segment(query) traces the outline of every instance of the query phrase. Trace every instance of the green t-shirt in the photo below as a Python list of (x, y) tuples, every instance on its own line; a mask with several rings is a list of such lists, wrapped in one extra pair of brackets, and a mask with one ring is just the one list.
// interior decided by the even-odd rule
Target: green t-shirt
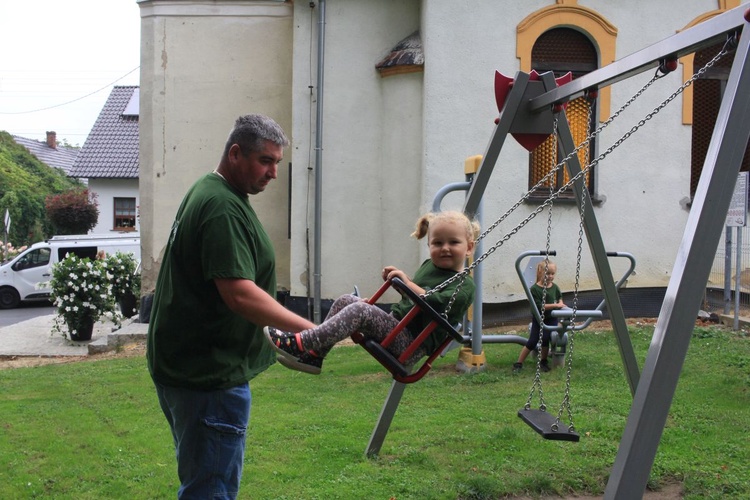
[(275, 256), (271, 242), (251, 206), (248, 196), (235, 190), (216, 174), (208, 174), (197, 181), (187, 193), (177, 213), (164, 254), (156, 285), (149, 326), (147, 345), (148, 368), (154, 381), (164, 385), (202, 390), (225, 389), (247, 382), (274, 362), (275, 354), (265, 340), (261, 328), (231, 311), (222, 300), (213, 280), (217, 278), (242, 278), (250, 280), (273, 296), (276, 292)]
[[(559, 302), (562, 298), (562, 293), (559, 287), (553, 282), (551, 286), (546, 289), (546, 293), (544, 297), (546, 304), (553, 304)], [(534, 299), (535, 306), (540, 313), (542, 313), (542, 299), (544, 288), (536, 283), (534, 283), (530, 289), (531, 294)], [(551, 318), (550, 314), (546, 312), (544, 317), (547, 319)], [(532, 316), (534, 316), (534, 310), (531, 309)]]
[[(425, 297), (426, 302), (437, 312), (442, 314), (455, 290), (460, 284), (460, 290), (448, 314), (448, 322), (453, 325), (458, 324), (474, 300), (475, 286), (473, 278), (467, 275), (462, 284), (460, 279), (456, 280), (440, 291)], [(420, 267), (413, 276), (412, 281), (427, 292), (459, 273), (455, 271), (438, 268), (429, 258)], [(445, 339), (448, 333), (442, 329), (436, 329), (422, 345), (431, 354)], [(402, 298), (402, 300), (392, 306), (391, 311), (397, 319), (403, 318), (414, 305), (408, 298)], [(419, 314), (409, 325), (409, 331), (417, 334), (423, 330), (432, 320), (427, 314)]]

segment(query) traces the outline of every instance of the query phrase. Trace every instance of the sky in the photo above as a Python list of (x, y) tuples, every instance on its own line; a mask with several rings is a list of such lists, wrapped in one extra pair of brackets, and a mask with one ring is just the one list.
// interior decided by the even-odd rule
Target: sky
[(135, 0), (0, 0), (0, 116), (0, 129), (13, 135), (46, 141), (46, 131), (56, 131), (58, 141), (66, 140), (71, 145), (83, 145), (114, 85), (139, 85), (140, 43), (140, 10)]

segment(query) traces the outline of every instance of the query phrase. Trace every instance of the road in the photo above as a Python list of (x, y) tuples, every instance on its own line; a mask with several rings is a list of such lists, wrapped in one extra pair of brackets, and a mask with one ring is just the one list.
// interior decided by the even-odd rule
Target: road
[(24, 302), (18, 308), (12, 309), (0, 309), (0, 328), (12, 325), (38, 316), (54, 314), (56, 309), (48, 302), (44, 301)]

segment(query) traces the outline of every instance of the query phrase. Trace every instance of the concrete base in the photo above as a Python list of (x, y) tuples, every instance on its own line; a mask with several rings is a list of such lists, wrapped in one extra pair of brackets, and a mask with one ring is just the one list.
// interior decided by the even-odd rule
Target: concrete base
[[(722, 324), (730, 327), (734, 326), (734, 314), (720, 314), (719, 317)], [(738, 316), (738, 324), (740, 329), (745, 328), (750, 328), (750, 318), (741, 316)]]
[(88, 344), (88, 354), (96, 354), (115, 350), (124, 345), (135, 342), (141, 341), (145, 341), (148, 328), (148, 323), (142, 323), (132, 322), (117, 330), (104, 335)]
[(484, 371), (486, 368), (486, 357), (483, 350), (479, 355), (473, 355), (471, 347), (462, 347), (459, 353), (459, 357), (456, 364), (457, 371), (464, 373), (476, 373)]

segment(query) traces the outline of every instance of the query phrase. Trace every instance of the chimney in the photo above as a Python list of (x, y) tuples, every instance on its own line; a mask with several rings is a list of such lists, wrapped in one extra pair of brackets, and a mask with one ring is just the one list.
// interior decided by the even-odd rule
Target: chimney
[(46, 133), (47, 139), (46, 144), (51, 148), (55, 150), (57, 146), (56, 141), (56, 132), (54, 131), (47, 131)]

